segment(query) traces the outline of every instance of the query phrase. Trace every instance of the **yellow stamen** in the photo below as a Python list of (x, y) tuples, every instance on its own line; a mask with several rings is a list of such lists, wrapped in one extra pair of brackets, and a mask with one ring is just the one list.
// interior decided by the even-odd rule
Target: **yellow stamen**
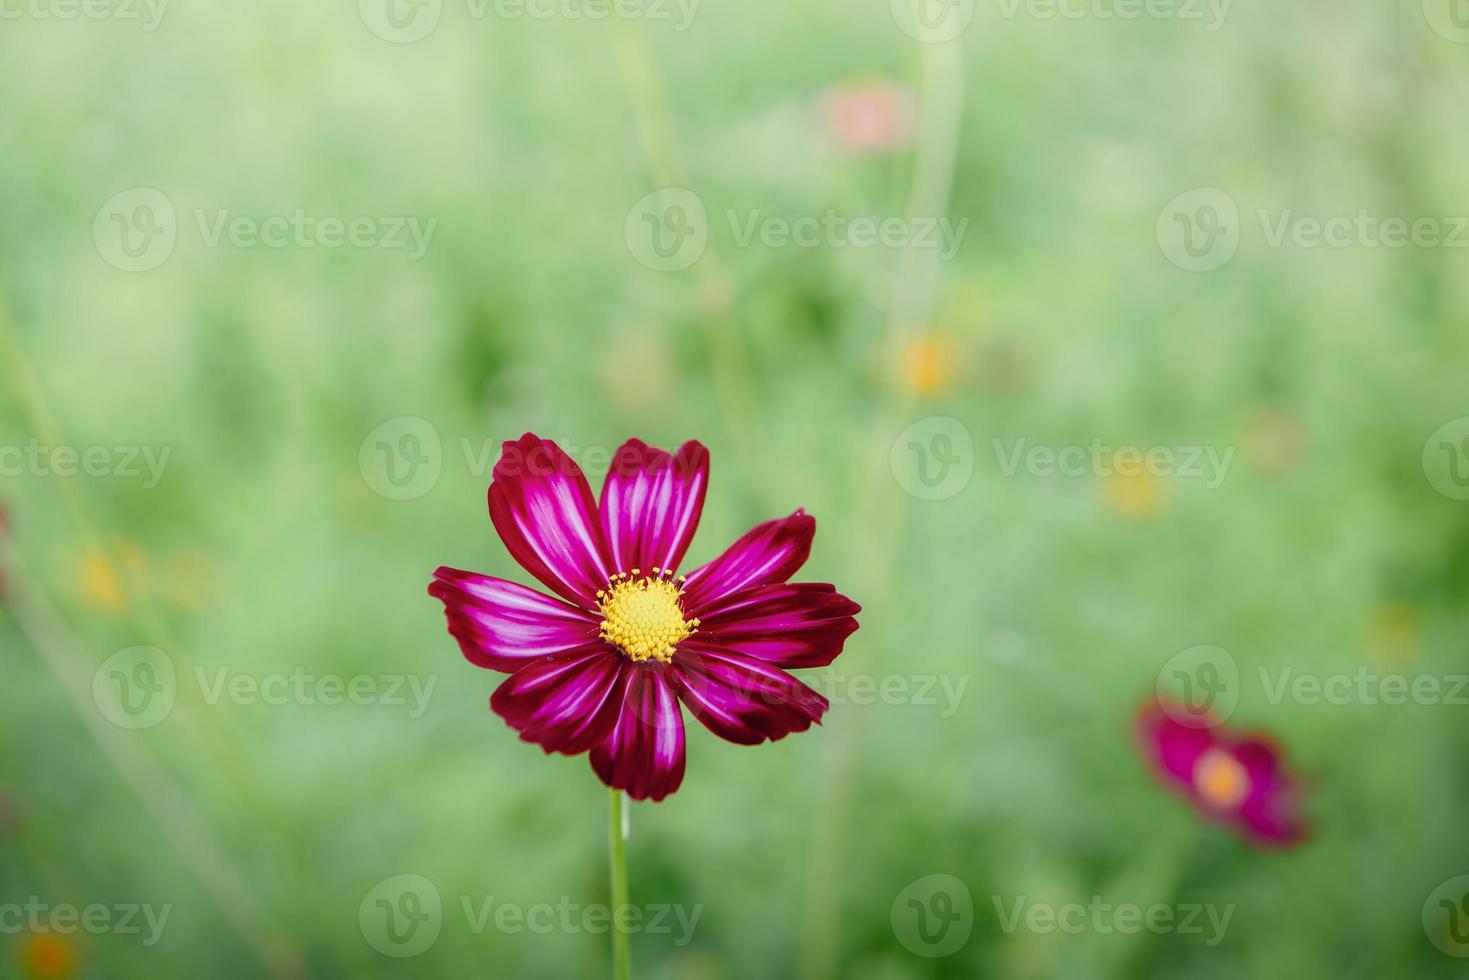
[(640, 577), (640, 569), (633, 569), (631, 574), (615, 573), (607, 589), (597, 593), (599, 607), (604, 617), (601, 627), (601, 637), (617, 646), (634, 662), (658, 661), (669, 662), (678, 643), (697, 630), (699, 619), (685, 619), (680, 601), (682, 579), (671, 581), (672, 571), (656, 567), (652, 577)]
[(1232, 809), (1244, 800), (1250, 789), (1249, 777), (1243, 765), (1231, 755), (1218, 749), (1209, 749), (1196, 764), (1193, 776), (1196, 788), (1203, 800), (1212, 807), (1219, 809)]

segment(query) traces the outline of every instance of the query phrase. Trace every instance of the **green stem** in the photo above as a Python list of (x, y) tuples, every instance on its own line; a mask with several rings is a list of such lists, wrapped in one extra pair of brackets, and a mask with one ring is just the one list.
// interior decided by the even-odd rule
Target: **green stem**
[(613, 980), (631, 980), (630, 933), (616, 925), (619, 921), (618, 910), (628, 904), (628, 885), (622, 797), (620, 790), (612, 789), (610, 793), (609, 826), (609, 849), (613, 958)]

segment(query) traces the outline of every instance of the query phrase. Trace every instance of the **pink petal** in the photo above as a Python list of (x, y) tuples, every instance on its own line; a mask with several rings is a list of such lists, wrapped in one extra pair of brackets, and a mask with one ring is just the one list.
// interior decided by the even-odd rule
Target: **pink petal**
[(598, 641), (578, 656), (536, 661), (513, 674), (492, 693), (490, 707), (520, 733), (523, 740), (541, 745), (547, 753), (556, 752), (572, 755), (584, 752), (607, 736), (618, 716), (629, 662)]
[(575, 653), (598, 639), (599, 620), (587, 612), (513, 582), (441, 566), (427, 591), (444, 603), (449, 631), (458, 641), (466, 657), (477, 666), (512, 673), (537, 659)]
[(1165, 780), (1183, 788), (1190, 797), (1194, 797), (1193, 776), (1198, 759), (1217, 742), (1209, 726), (1183, 724), (1174, 715), (1183, 716), (1184, 708), (1170, 709), (1160, 704), (1146, 705), (1139, 717), (1138, 734), (1144, 750), (1158, 775)]
[(1285, 770), (1279, 749), (1267, 740), (1259, 738), (1247, 738), (1235, 744), (1231, 752), (1244, 767), (1250, 780), (1250, 793), (1239, 807), (1238, 818), (1243, 827), (1257, 843), (1267, 846), (1285, 846), (1298, 843), (1307, 836), (1307, 829), (1300, 813), (1300, 795), (1295, 781)]
[(767, 663), (734, 653), (710, 648), (680, 647), (673, 660), (672, 679), (681, 700), (705, 726), (721, 738), (744, 745), (778, 740), (788, 734), (807, 730), (813, 722), (818, 722), (829, 706), (826, 699), (783, 671)]
[(618, 718), (611, 730), (590, 752), (591, 766), (607, 786), (627, 792), (632, 799), (660, 801), (678, 788), (684, 775), (685, 757), (683, 720), (678, 702), (659, 667), (628, 666), (629, 677)]
[(634, 438), (623, 445), (614, 455), (601, 495), (600, 517), (613, 571), (664, 569), (676, 569), (691, 541), (704, 504), (709, 474), (709, 453), (699, 442), (686, 442), (674, 456)]
[(807, 560), (815, 530), (815, 520), (800, 509), (788, 517), (765, 522), (748, 532), (717, 558), (689, 574), (685, 590), (685, 607), (699, 617), (704, 608), (713, 608), (723, 599), (746, 588), (786, 582)]
[(531, 574), (563, 598), (587, 608), (596, 608), (595, 593), (609, 581), (609, 563), (594, 499), (581, 469), (553, 443), (528, 433), (518, 441), (505, 443), (488, 492), (491, 519), (511, 554)]
[(701, 611), (699, 628), (686, 645), (723, 647), (786, 669), (825, 667), (841, 653), (847, 637), (859, 627), (854, 615), (862, 610), (859, 605), (839, 593), (829, 584), (802, 583), (764, 585), (738, 592)]

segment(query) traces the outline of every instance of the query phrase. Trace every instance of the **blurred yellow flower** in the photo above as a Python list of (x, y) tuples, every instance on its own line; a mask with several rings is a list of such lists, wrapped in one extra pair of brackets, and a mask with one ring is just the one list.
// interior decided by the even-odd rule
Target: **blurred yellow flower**
[(75, 957), (70, 947), (63, 938), (53, 933), (37, 933), (29, 936), (24, 942), (19, 953), (23, 975), (34, 980), (66, 980), (72, 976), (75, 968)]
[(928, 332), (905, 341), (900, 349), (897, 366), (899, 381), (905, 391), (924, 397), (932, 397), (951, 390), (958, 376), (959, 351), (952, 338), (943, 333)]
[(1163, 488), (1161, 479), (1145, 468), (1129, 469), (1125, 472), (1119, 472), (1114, 461), (1113, 466), (1108, 474), (1102, 478), (1102, 494), (1105, 507), (1113, 515), (1130, 520), (1142, 520), (1152, 517), (1160, 510), (1163, 500)]
[(112, 614), (122, 614), (128, 610), (128, 595), (144, 591), (151, 580), (151, 566), (146, 555), (134, 542), (120, 541), (115, 545), (111, 555), (96, 547), (87, 549), (81, 557), (77, 574), (81, 597), (87, 606), (97, 611)]

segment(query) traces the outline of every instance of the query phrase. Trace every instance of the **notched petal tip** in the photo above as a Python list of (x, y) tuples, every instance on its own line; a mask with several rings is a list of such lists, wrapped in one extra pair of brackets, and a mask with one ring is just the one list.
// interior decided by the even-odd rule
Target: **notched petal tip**
[(553, 442), (528, 434), (520, 440), (506, 443), (496, 464), (487, 496), (490, 519), (510, 553), (526, 570), (558, 595), (585, 608), (595, 607), (595, 591), (608, 581), (608, 554), (597, 512), (597, 503), (579, 466)]

